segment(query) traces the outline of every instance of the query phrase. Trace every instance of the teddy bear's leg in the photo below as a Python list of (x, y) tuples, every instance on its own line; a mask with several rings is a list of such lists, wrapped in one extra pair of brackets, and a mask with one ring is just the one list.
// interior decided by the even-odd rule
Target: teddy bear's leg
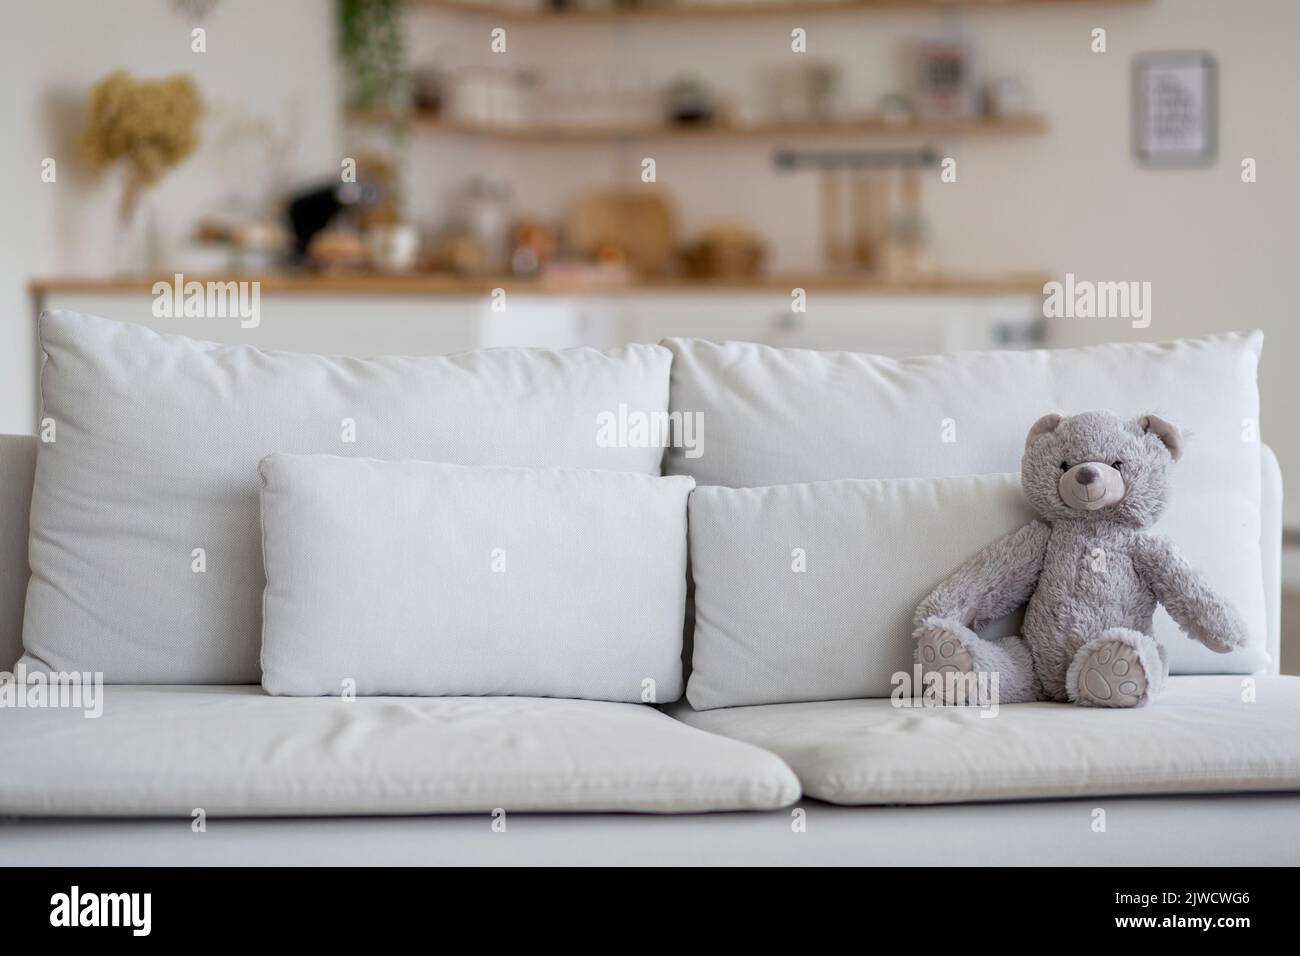
[(1154, 698), (1163, 686), (1167, 671), (1167, 662), (1163, 647), (1151, 636), (1128, 628), (1112, 627), (1083, 644), (1073, 658), (1066, 676), (1067, 693), (1071, 701), (1086, 706), (1113, 707), (1128, 707), (1143, 706)]
[[(996, 676), (996, 684), (988, 683), (983, 685), (996, 694), (996, 703), (1004, 704), (1041, 700), (1041, 689), (1028, 648), (1024, 640), (1018, 637), (1007, 637), (996, 640), (984, 640), (968, 628), (955, 623), (932, 618), (926, 621), (918, 633), (916, 655), (924, 680), (926, 674), (938, 671), (945, 689), (952, 686), (947, 676), (970, 674)], [(942, 697), (945, 703), (957, 703), (946, 694)]]

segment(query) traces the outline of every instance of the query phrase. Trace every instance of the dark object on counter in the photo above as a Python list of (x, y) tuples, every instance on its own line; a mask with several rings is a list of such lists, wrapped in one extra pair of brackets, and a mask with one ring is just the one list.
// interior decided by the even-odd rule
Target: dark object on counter
[(308, 247), (315, 236), (331, 225), (342, 211), (354, 207), (363, 207), (375, 205), (380, 201), (382, 191), (377, 184), (364, 180), (358, 182), (319, 186), (297, 194), (290, 198), (287, 209), (287, 213), (293, 236), (292, 254), (295, 261), (300, 263), (305, 259)]

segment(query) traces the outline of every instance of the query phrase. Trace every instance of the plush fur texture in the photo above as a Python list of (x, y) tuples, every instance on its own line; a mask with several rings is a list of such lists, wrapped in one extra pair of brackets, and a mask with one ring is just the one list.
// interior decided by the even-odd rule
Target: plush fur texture
[[(967, 653), (948, 655), (947, 667), (999, 673), (999, 703), (1047, 700), (1098, 706), (1141, 706), (1157, 696), (1167, 674), (1167, 655), (1152, 635), (1152, 618), (1158, 601), (1189, 636), (1217, 652), (1227, 652), (1247, 640), (1243, 620), (1178, 553), (1168, 540), (1148, 530), (1163, 510), (1169, 491), (1169, 469), (1184, 451), (1176, 427), (1151, 414), (1128, 420), (1100, 410), (1069, 417), (1046, 415), (1031, 426), (1022, 460), (1022, 488), (1042, 518), (995, 542), (968, 561), (923, 600), (914, 616), (917, 658), (923, 670), (935, 669), (934, 650), (954, 643)], [(1026, 607), (1022, 637), (985, 640), (974, 632), (1022, 606)]]

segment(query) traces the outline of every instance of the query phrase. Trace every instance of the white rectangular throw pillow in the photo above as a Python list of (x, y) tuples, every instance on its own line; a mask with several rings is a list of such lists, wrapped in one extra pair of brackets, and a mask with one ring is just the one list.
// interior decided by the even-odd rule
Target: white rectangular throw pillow
[(682, 692), (681, 649), (686, 567), (686, 504), (693, 480), (591, 470), (471, 467), (416, 461), (384, 461), (276, 454), (261, 462), (263, 542), (267, 582), (263, 613), (262, 684), (277, 695), (522, 695), (647, 702), (676, 700)]
[[(775, 348), (754, 344), (672, 340), (672, 412), (701, 413), (708, 438), (701, 449), (670, 448), (665, 471), (694, 477), (700, 485), (744, 487), (853, 478), (941, 477), (1018, 471), (1027, 431), (1040, 414), (1106, 409), (1127, 415), (1154, 413), (1181, 427), (1187, 440), (1185, 456), (1172, 469), (1170, 505), (1153, 530), (1168, 535), (1214, 585), (1234, 600), (1252, 635), (1249, 645), (1222, 656), (1183, 638), (1163, 609), (1157, 613), (1156, 631), (1169, 648), (1174, 673), (1247, 673), (1268, 666), (1260, 535), (1260, 461), (1256, 370), (1263, 336), (1259, 332), (1225, 334), (1161, 344), (1115, 344), (1075, 349), (965, 353), (897, 359), (874, 355)], [(965, 557), (953, 546), (954, 562)]]
[(1020, 491), (1016, 475), (992, 475), (941, 479), (848, 480), (741, 489), (699, 486), (690, 498), (690, 548), (695, 607), (693, 666), (686, 697), (696, 710), (743, 705), (890, 696), (893, 674), (912, 671), (911, 619), (916, 605), (945, 577), (986, 544), (1021, 527), (1035, 516)]
[(54, 439), (40, 446), (31, 511), (30, 571), (23, 639), (28, 669), (100, 671), (109, 683), (257, 683), (261, 626), (262, 567), (258, 515), (258, 461), (274, 452), (427, 459), (462, 463), (578, 467), (658, 474), (662, 449), (599, 442), (598, 420), (623, 406), (652, 413), (666, 408), (670, 354), (658, 346), (632, 346), (611, 351), (496, 349), (449, 356), (360, 359), (274, 352), (203, 342), (76, 313), (52, 312), (41, 323), (43, 415), (51, 424)]

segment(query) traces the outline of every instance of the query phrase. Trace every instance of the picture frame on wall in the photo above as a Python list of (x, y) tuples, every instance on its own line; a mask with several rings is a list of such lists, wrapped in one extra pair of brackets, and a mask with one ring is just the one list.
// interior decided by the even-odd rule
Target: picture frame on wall
[(973, 57), (970, 46), (964, 40), (947, 38), (934, 38), (917, 41), (913, 46), (914, 72), (913, 97), (917, 114), (925, 119), (946, 120), (969, 118), (978, 112), (978, 93), (975, 82)]
[(1213, 55), (1204, 51), (1145, 52), (1135, 57), (1133, 71), (1133, 152), (1139, 162), (1149, 167), (1200, 167), (1212, 164), (1217, 157), (1217, 66)]

